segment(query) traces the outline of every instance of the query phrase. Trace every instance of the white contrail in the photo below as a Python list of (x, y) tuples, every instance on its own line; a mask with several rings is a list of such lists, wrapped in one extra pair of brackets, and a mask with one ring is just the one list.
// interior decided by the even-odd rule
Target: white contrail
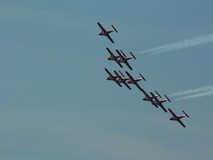
[[(183, 100), (188, 99), (201, 97), (213, 95), (213, 85), (205, 87), (202, 87), (195, 89), (184, 91), (171, 94), (169, 96), (179, 97), (181, 98), (177, 98), (177, 100)], [(181, 95), (182, 97), (180, 97)]]
[(148, 55), (158, 54), (170, 51), (186, 48), (193, 47), (193, 46), (200, 45), (208, 43), (213, 42), (213, 34), (208, 34), (210, 35), (206, 35), (191, 39), (187, 39), (182, 41), (173, 43), (166, 45), (161, 46), (154, 48), (138, 52), (138, 54), (150, 54)]
[(195, 89), (184, 91), (171, 94), (168, 96), (179, 96), (192, 94), (196, 94), (200, 93), (213, 91), (213, 85), (210, 86), (197, 88)]
[(187, 96), (180, 98), (176, 99), (179, 100), (184, 100), (188, 99), (201, 97), (213, 95), (213, 91), (207, 91), (209, 92), (199, 93)]

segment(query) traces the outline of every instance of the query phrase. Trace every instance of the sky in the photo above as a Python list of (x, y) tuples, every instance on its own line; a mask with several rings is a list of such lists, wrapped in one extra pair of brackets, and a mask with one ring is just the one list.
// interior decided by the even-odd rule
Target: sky
[[(45, 0), (30, 1), (26, 0), (0, 0), (0, 96), (0, 159), (9, 160), (65, 160), (69, 159), (84, 160), (139, 160), (143, 159), (176, 160), (182, 159), (195, 160), (212, 160), (213, 156), (212, 136), (213, 132), (212, 121), (212, 93), (213, 77), (212, 73), (213, 45), (211, 37), (213, 33), (212, 8), (213, 2), (209, 0), (200, 1), (196, 0), (179, 1), (163, 0), (102, 1), (94, 0), (86, 1), (78, 0), (63, 0), (59, 1)], [(156, 109), (149, 103), (142, 100), (144, 96), (134, 85), (131, 91), (124, 87), (121, 88), (114, 83), (106, 80), (107, 75), (103, 68), (108, 68), (111, 72), (115, 70), (128, 71), (136, 78), (140, 72), (146, 78), (147, 82), (139, 82), (140, 86), (148, 92), (157, 90), (161, 94), (167, 94), (173, 103), (165, 103), (165, 108), (170, 108), (179, 115), (184, 110), (191, 117), (183, 119), (186, 128), (181, 127), (177, 122), (170, 121), (171, 113), (164, 113), (160, 108)], [(130, 61), (133, 71), (125, 67), (121, 69), (117, 64), (106, 60), (108, 56), (106, 46), (112, 50), (121, 49), (127, 53), (132, 51), (138, 59)], [(112, 23), (119, 32), (110, 34), (116, 43), (114, 45), (107, 38), (98, 36), (100, 30), (96, 22), (100, 22), (107, 30)]]

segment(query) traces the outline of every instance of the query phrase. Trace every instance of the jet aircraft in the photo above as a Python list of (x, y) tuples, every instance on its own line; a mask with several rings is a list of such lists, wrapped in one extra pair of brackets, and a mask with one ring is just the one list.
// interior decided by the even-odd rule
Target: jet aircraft
[(120, 52), (117, 48), (116, 51), (120, 57), (119, 58), (120, 63), (125, 63), (131, 71), (132, 70), (133, 70), (129, 63), (128, 64), (128, 60), (132, 59), (132, 58), (136, 60), (136, 58), (131, 51), (130, 54), (132, 56), (128, 57), (127, 57), (121, 49)]
[[(120, 74), (118, 74), (115, 70), (114, 72), (118, 77), (118, 81), (119, 83), (123, 83), (130, 91), (131, 89), (129, 85), (128, 85), (126, 81), (130, 79), (129, 78), (125, 78), (123, 74), (119, 71)], [(122, 78), (122, 76), (123, 76), (123, 77)]]
[(110, 60), (115, 61), (122, 69), (123, 67), (121, 64), (119, 58), (120, 60), (120, 56), (118, 55), (114, 55), (110, 49), (108, 48), (106, 48), (108, 52), (110, 55), (108, 58), (108, 60)]
[(183, 113), (183, 115), (177, 116), (169, 107), (168, 109), (170, 113), (171, 113), (173, 117), (170, 118), (170, 120), (176, 121), (180, 123), (184, 128), (186, 127), (181, 120), (181, 119), (185, 117), (189, 118), (188, 114), (186, 112), (182, 111)]
[(111, 39), (110, 33), (115, 31), (116, 32), (118, 33), (117, 29), (112, 25), (110, 26), (114, 29), (109, 30), (105, 30), (105, 29), (98, 21), (97, 23), (99, 27), (100, 27), (101, 31), (99, 34), (99, 36), (106, 36), (113, 44), (114, 42), (112, 38)]
[(109, 76), (108, 75), (107, 80), (111, 80), (118, 84), (121, 88), (123, 86), (119, 83), (117, 79), (119, 77), (117, 75), (113, 75), (105, 68), (106, 73), (107, 72)]
[[(151, 92), (150, 91), (151, 96), (152, 94), (153, 100), (152, 104), (156, 106), (156, 107), (159, 106), (165, 111), (163, 112), (167, 112), (167, 111), (163, 105), (163, 103), (167, 101), (171, 102), (169, 98), (165, 95), (164, 95), (166, 99), (160, 100)], [(160, 95), (159, 97), (161, 97)]]
[(141, 89), (141, 88), (138, 83), (138, 81), (144, 80), (145, 81), (147, 80), (141, 75), (143, 74), (139, 74), (140, 76), (140, 78), (133, 78), (131, 74), (129, 72), (125, 71), (125, 72), (129, 78), (127, 81), (127, 83), (136, 85), (140, 91)]
[[(143, 99), (143, 101), (150, 101), (152, 103), (154, 98), (151, 94), (151, 96), (142, 88), (139, 89), (143, 92), (143, 93), (145, 96)], [(157, 91), (155, 91), (156, 93), (157, 94), (153, 96), (157, 97), (159, 97), (157, 96), (161, 97)], [(159, 107), (157, 106), (156, 106), (157, 108)]]

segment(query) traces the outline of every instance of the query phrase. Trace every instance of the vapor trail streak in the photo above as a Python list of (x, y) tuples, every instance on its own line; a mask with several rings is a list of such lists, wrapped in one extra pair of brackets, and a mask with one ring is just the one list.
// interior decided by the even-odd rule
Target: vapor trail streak
[(202, 87), (194, 89), (184, 91), (171, 94), (168, 96), (179, 97), (175, 100), (184, 100), (188, 99), (201, 97), (213, 95), (213, 85), (210, 86)]
[(206, 86), (208, 87), (203, 87), (190, 90), (179, 92), (168, 95), (171, 96), (179, 96), (192, 94), (196, 94), (205, 92), (209, 92), (212, 91), (213, 93), (213, 86)]
[(158, 54), (166, 52), (180, 49), (187, 48), (195, 46), (204, 44), (213, 42), (213, 34), (208, 34), (210, 35), (206, 35), (191, 39), (187, 39), (182, 41), (173, 43), (166, 45), (161, 46), (154, 48), (138, 52), (139, 56), (141, 54), (146, 54), (151, 55)]
[(187, 96), (180, 98), (176, 99), (179, 100), (184, 100), (188, 99), (201, 97), (213, 95), (213, 91), (209, 91), (204, 93), (199, 93)]

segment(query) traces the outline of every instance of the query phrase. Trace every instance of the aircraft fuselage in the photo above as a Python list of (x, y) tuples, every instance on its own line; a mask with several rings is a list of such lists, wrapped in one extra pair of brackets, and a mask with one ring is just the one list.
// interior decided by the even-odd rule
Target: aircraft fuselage
[(106, 36), (115, 30), (109, 30), (105, 32), (103, 31), (98, 34), (101, 36)]
[(183, 114), (182, 116), (172, 117), (169, 119), (172, 120), (176, 121), (185, 117)]

